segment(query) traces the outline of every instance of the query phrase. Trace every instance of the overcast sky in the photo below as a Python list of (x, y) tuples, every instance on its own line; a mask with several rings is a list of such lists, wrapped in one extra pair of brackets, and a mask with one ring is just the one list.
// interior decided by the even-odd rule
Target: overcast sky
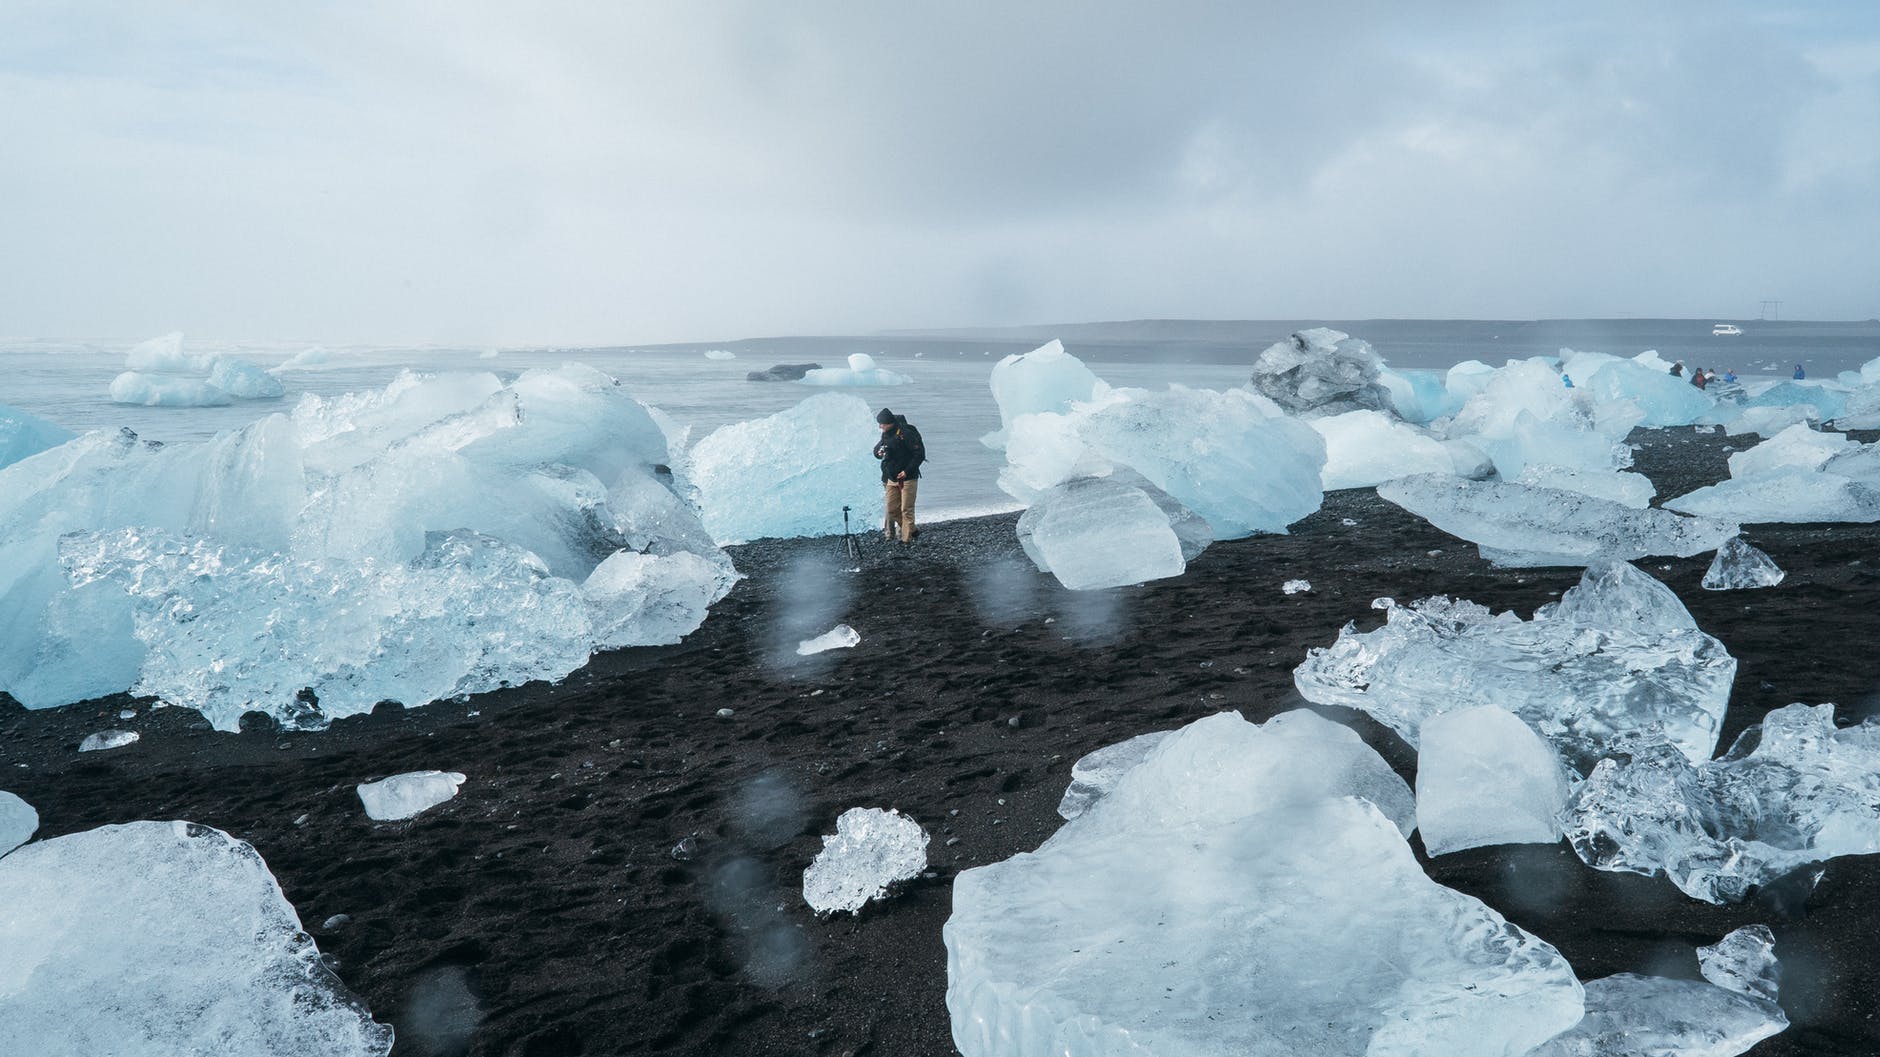
[(132, 339), (178, 328), (204, 338), (537, 344), (626, 343), (916, 327), (1136, 318), (1754, 316), (1759, 298), (1783, 298), (1788, 318), (1880, 316), (1880, 4), (1677, 3), (843, 3), (212, 3), (106, 4), (9, 0), (0, 7), (0, 335)]

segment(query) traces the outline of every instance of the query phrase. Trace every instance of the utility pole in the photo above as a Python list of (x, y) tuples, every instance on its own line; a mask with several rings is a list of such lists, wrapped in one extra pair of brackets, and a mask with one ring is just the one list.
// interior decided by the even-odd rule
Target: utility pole
[(1780, 319), (1780, 308), (1783, 302), (1781, 300), (1765, 299), (1760, 302), (1761, 308), (1760, 319), (1767, 321)]

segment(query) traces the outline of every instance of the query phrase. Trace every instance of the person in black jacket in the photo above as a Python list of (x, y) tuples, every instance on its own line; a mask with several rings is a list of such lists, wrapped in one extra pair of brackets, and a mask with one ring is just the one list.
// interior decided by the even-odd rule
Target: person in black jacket
[(884, 485), (886, 509), (883, 534), (885, 540), (893, 540), (897, 524), (902, 542), (910, 542), (916, 537), (915, 510), (920, 466), (924, 459), (924, 447), (918, 429), (909, 424), (905, 418), (884, 407), (876, 416), (881, 435), (873, 453), (881, 463), (881, 477)]

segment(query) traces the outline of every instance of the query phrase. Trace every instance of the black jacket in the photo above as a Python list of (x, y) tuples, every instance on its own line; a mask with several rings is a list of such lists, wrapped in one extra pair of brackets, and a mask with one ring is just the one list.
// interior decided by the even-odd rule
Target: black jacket
[(873, 453), (881, 462), (882, 482), (895, 481), (904, 471), (907, 479), (918, 479), (920, 466), (924, 460), (924, 447), (918, 429), (908, 423), (905, 416), (896, 415), (896, 425), (882, 433)]

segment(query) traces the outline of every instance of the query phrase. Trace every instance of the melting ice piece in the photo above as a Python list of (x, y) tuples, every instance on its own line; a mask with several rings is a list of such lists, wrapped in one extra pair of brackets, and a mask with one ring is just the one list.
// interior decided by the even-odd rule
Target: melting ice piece
[(0, 856), (4, 856), (27, 841), (37, 831), (39, 818), (35, 809), (18, 796), (9, 792), (0, 791)]
[(1389, 769), (1347, 729), (1352, 746), (1324, 731), (1337, 725), (1297, 711), (1255, 728), (1231, 713), (1207, 718), (1171, 735), (1037, 851), (964, 872), (955, 880), (953, 913), (944, 929), (953, 1038), (964, 1057), (1089, 1057), (1127, 1053), (1445, 1054), (1460, 1057), (1519, 1054), (1575, 1023), (1583, 1013), (1579, 985), (1561, 955), (1476, 900), (1437, 885), (1424, 876), (1399, 827), (1363, 797), (1379, 788), (1370, 777)]
[(278, 1057), (383, 1057), (392, 1047), (392, 1030), (379, 1024), (329, 970), (266, 865), (252, 847), (217, 830), (184, 822), (143, 821), (33, 842), (0, 859), (0, 885), (9, 906), (31, 912), (0, 914), (0, 1052), (38, 1057), (139, 1057), (191, 1053)]
[(1367, 342), (1328, 328), (1313, 328), (1294, 333), (1290, 338), (1267, 347), (1255, 363), (1251, 381), (1257, 391), (1291, 412), (1320, 411), (1331, 414), (1361, 408), (1380, 409), (1393, 407), (1391, 391), (1379, 380), (1385, 363)]
[(721, 349), (708, 349), (703, 354), (704, 358), (716, 361), (728, 361), (736, 358), (736, 353), (729, 350)]
[(1735, 930), (1714, 946), (1697, 949), (1704, 982), (1624, 973), (1585, 984), (1586, 1018), (1579, 1024), (1530, 1053), (1530, 1057), (1732, 1057), (1788, 1027), (1787, 1016), (1776, 1003), (1776, 967), (1772, 936), (1766, 926), (1754, 925)]
[(1727, 460), (1731, 478), (1747, 478), (1791, 468), (1807, 471), (1819, 469), (1831, 458), (1858, 446), (1846, 434), (1818, 431), (1803, 423), (1789, 427), (1746, 450), (1731, 454)]
[(7, 405), (0, 404), (0, 467), (4, 467), (27, 457), (60, 445), (73, 438), (74, 434), (54, 424)]
[(1562, 833), (1559, 817), (1571, 791), (1568, 772), (1555, 750), (1516, 715), (1494, 705), (1482, 705), (1434, 715), (1422, 724), (1416, 781), (1417, 824), (1427, 850), (1433, 856), (1485, 845), (1556, 842)]
[(108, 730), (90, 734), (81, 741), (77, 751), (82, 752), (103, 751), (127, 746), (141, 740), (138, 732), (122, 730)]
[(1003, 450), (1012, 424), (1021, 415), (1044, 412), (1061, 413), (1069, 411), (1074, 403), (1089, 401), (1108, 391), (1109, 387), (1076, 357), (1067, 353), (1060, 341), (1053, 340), (1031, 352), (1006, 356), (992, 368), (990, 379), (991, 392), (1000, 412), (1001, 424), (999, 429), (980, 438), (988, 447)]
[(720, 545), (761, 538), (829, 535), (843, 532), (842, 507), (871, 512), (881, 506), (878, 464), (870, 449), (879, 432), (871, 408), (853, 394), (816, 394), (789, 409), (770, 416), (720, 427), (698, 441), (686, 454), (686, 470), (695, 490), (705, 526)]
[(1666, 508), (1707, 517), (1726, 517), (1745, 524), (1780, 523), (1867, 523), (1880, 521), (1880, 487), (1864, 484), (1831, 473), (1790, 467), (1745, 478), (1732, 478), (1664, 502)]
[(1747, 729), (1724, 758), (1695, 762), (1662, 741), (1637, 743), (1621, 756), (1600, 762), (1574, 796), (1566, 814), (1566, 833), (1579, 857), (1596, 868), (1653, 875), (1661, 872), (1688, 895), (1713, 903), (1738, 902), (1753, 889), (1803, 866), (1837, 856), (1880, 852), (1880, 718), (1836, 730), (1832, 705), (1793, 704), (1769, 713), (1759, 726)]
[(169, 376), (130, 371), (118, 375), (110, 385), (109, 394), (114, 403), (148, 406), (189, 407), (224, 406), (233, 402), (230, 395), (204, 378)]
[(725, 594), (739, 577), (730, 564), (687, 551), (661, 555), (622, 550), (602, 561), (582, 584), (581, 591), (589, 610), (589, 624), (597, 646), (603, 648), (677, 643), (703, 623), (710, 605)]
[(1417, 746), (1423, 724), (1433, 716), (1470, 705), (1499, 704), (1524, 720), (1578, 768), (1589, 768), (1622, 742), (1658, 729), (1694, 761), (1708, 759), (1714, 749), (1737, 664), (1719, 641), (1700, 631), (1672, 590), (1627, 563), (1590, 567), (1579, 584), (1525, 623), (1510, 613), (1495, 615), (1476, 603), (1439, 596), (1404, 607), (1381, 599), (1388, 616), (1385, 626), (1363, 634), (1348, 624), (1332, 647), (1312, 649), (1293, 677), (1307, 701), (1363, 709)]
[(1368, 487), (1400, 477), (1424, 473), (1452, 473), (1456, 463), (1445, 443), (1429, 432), (1375, 410), (1356, 410), (1310, 420), (1310, 424), (1325, 440), (1327, 456), (1322, 478), (1325, 490)]
[(1475, 482), (1444, 475), (1419, 475), (1381, 484), (1378, 495), (1420, 516), (1447, 533), (1476, 544), (1483, 557), (1501, 566), (1583, 565), (1657, 555), (1690, 556), (1715, 549), (1738, 532), (1736, 522), (1705, 517), (1684, 517), (1659, 509), (1636, 509), (1579, 492), (1506, 482)]
[(818, 914), (859, 911), (866, 902), (883, 896), (890, 885), (916, 877), (926, 868), (929, 837), (915, 821), (893, 809), (851, 808), (838, 817), (836, 834), (823, 836), (823, 848), (804, 874), (803, 897)]
[(1786, 575), (1767, 554), (1737, 537), (1725, 543), (1718, 551), (1700, 584), (1708, 590), (1725, 590), (1767, 587), (1779, 584)]
[(286, 392), (281, 382), (273, 375), (254, 364), (236, 358), (220, 357), (215, 360), (208, 379), (209, 384), (238, 399), (265, 399), (281, 397)]
[(1107, 794), (1124, 773), (1138, 765), (1155, 748), (1171, 735), (1174, 731), (1158, 731), (1144, 734), (1094, 751), (1078, 759), (1072, 766), (1071, 783), (1061, 799), (1057, 812), (1065, 820), (1074, 819)]
[(908, 384), (912, 381), (911, 377), (879, 367), (872, 356), (862, 353), (848, 355), (848, 368), (820, 368), (807, 371), (798, 381), (802, 384), (814, 386), (847, 387), (874, 386), (895, 386)]
[(1528, 463), (1516, 479), (1517, 484), (1541, 488), (1569, 491), (1608, 500), (1633, 509), (1646, 509), (1655, 494), (1655, 487), (1648, 478), (1635, 472), (1582, 470), (1542, 463)]
[(858, 631), (846, 624), (839, 624), (831, 630), (813, 638), (801, 641), (795, 652), (801, 656), (809, 656), (837, 649), (854, 647), (859, 644), (861, 638)]
[(427, 770), (394, 775), (377, 781), (359, 784), (357, 791), (368, 817), (376, 821), (392, 821), (409, 819), (453, 798), (466, 777), (462, 773)]
[(1282, 586), (1283, 593), (1290, 596), (1295, 594), (1309, 592), (1313, 589), (1309, 581), (1301, 579), (1292, 579), (1284, 582)]
[(1065, 587), (1074, 590), (1091, 590), (1136, 584), (1182, 574), (1192, 544), (1195, 553), (1208, 544), (1207, 525), (1153, 486), (1130, 484), (1125, 477), (1076, 478), (1047, 490), (1022, 513), (1016, 529), (1021, 546), (1040, 571), (1052, 573)]

